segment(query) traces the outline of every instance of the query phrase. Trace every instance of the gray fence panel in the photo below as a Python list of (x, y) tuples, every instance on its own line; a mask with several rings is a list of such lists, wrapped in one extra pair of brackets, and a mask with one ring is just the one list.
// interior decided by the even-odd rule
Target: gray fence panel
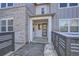
[(14, 51), (14, 32), (7, 32), (3, 33), (0, 33), (0, 56), (4, 55), (9, 52), (12, 51)]

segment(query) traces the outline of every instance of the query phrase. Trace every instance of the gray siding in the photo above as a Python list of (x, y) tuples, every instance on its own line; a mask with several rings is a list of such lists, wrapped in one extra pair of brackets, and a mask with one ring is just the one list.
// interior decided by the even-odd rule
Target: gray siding
[(59, 31), (59, 27), (58, 22), (59, 24), (59, 19), (66, 19), (75, 18), (79, 18), (79, 6), (77, 7), (65, 8), (61, 8), (60, 10), (58, 3), (52, 3), (51, 6), (51, 13), (56, 13), (54, 17), (53, 18), (52, 25), (52, 29), (55, 31)]
[(33, 3), (14, 3), (14, 7), (19, 7), (26, 6), (26, 7), (31, 14), (35, 14), (35, 7)]
[(69, 8), (59, 9), (58, 13), (59, 13), (58, 17), (59, 19), (66, 18), (79, 18), (79, 10), (78, 12), (79, 8), (79, 7), (74, 7), (76, 8)]

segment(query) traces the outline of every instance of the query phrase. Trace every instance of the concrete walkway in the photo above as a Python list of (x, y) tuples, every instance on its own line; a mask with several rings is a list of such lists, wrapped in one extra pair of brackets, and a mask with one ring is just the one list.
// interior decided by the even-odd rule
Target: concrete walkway
[(11, 56), (43, 56), (44, 55), (43, 51), (44, 53), (44, 48), (45, 44), (33, 43), (29, 43), (31, 44), (27, 44), (22, 47), (22, 48), (15, 52), (16, 53), (11, 54)]
[(39, 43), (38, 43), (29, 43), (31, 44), (27, 44), (25, 45), (17, 51), (10, 55), (11, 56), (57, 56), (56, 51), (55, 52), (54, 48), (52, 44)]

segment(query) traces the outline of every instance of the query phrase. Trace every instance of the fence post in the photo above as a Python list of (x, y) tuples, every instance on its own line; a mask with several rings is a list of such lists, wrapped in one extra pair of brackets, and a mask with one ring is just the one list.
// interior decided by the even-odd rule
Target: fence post
[(12, 49), (10, 50), (14, 51), (15, 49), (15, 44), (14, 40), (15, 36), (14, 38), (14, 32), (12, 32)]
[(71, 54), (71, 42), (69, 38), (66, 38), (65, 41), (65, 47), (66, 45), (65, 52), (66, 56), (70, 56)]
[(55, 47), (55, 33), (53, 31), (53, 44)]
[(55, 46), (56, 44), (56, 50), (58, 54), (59, 52), (59, 36), (60, 35), (56, 34), (56, 42)]
[(56, 40), (55, 38), (56, 42), (55, 40), (56, 44), (55, 42), (56, 48), (57, 50), (58, 40), (58, 35), (56, 35)]

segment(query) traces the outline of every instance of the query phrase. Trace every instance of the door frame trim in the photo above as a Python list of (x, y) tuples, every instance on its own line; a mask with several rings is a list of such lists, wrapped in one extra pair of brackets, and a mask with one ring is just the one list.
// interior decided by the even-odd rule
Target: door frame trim
[(33, 29), (32, 31), (33, 26), (32, 23), (33, 25), (33, 20), (38, 20), (47, 19), (48, 21), (48, 29), (47, 27), (48, 32), (47, 30), (48, 43), (51, 43), (51, 31), (52, 27), (51, 29), (52, 21), (52, 16), (45, 16), (47, 17), (43, 16), (45, 17), (42, 16), (40, 17), (34, 17), (30, 18), (29, 23), (29, 41), (30, 43), (33, 39)]
[(46, 35), (47, 37), (47, 32), (48, 26), (48, 22), (46, 23), (42, 23), (42, 37), (43, 35), (43, 24), (46, 24)]

